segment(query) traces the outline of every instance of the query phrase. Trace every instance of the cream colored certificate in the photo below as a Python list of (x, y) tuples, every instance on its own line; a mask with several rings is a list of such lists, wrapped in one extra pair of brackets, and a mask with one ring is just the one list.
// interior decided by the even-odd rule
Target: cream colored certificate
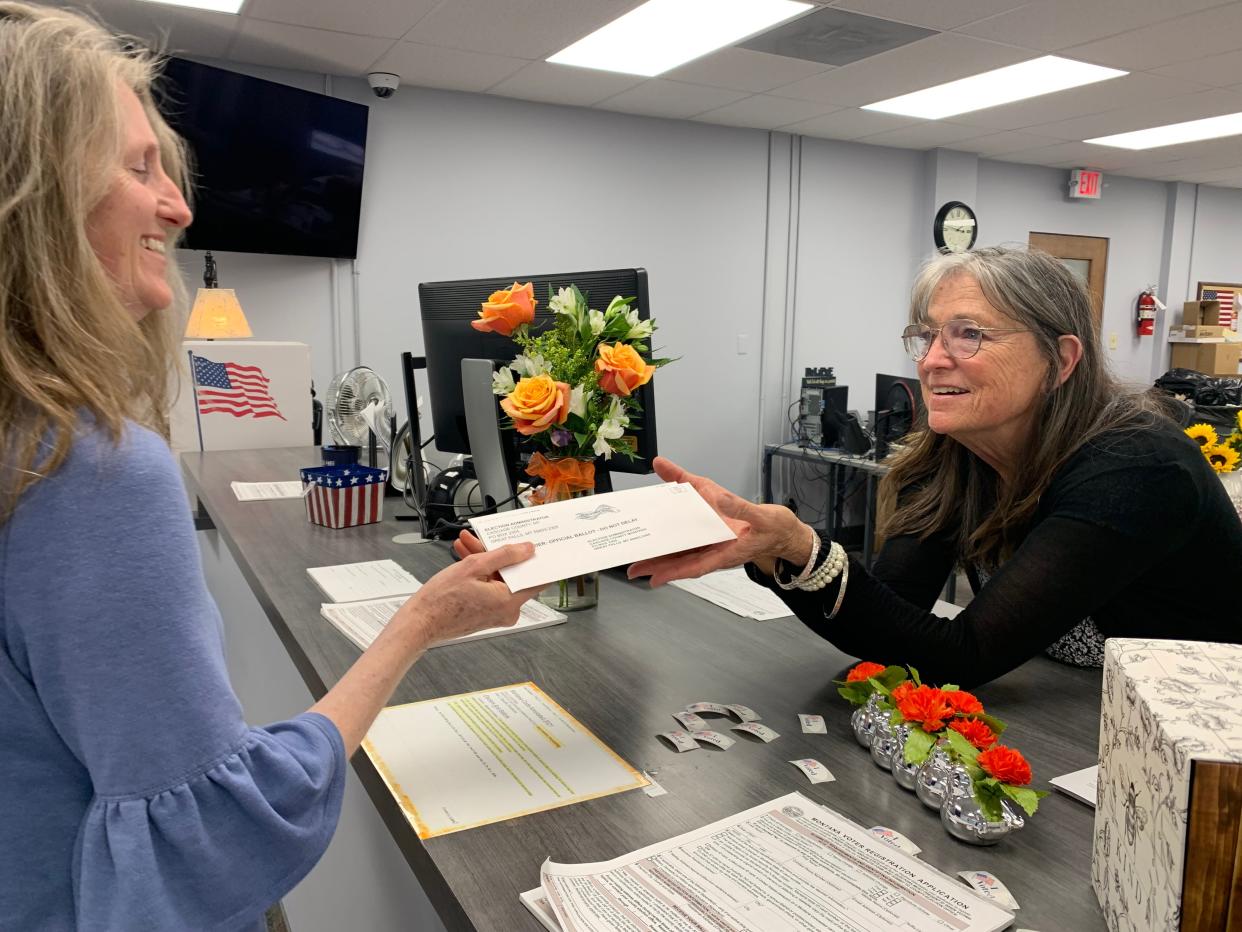
[(535, 557), (499, 572), (512, 592), (657, 556), (679, 552), (736, 538), (734, 533), (688, 483), (667, 483), (470, 518), (471, 527), (487, 549), (528, 540), (536, 545)]
[(603, 743), (533, 683), (526, 683), (386, 708), (372, 726), (363, 745), (419, 836), (425, 839), (648, 785), (649, 781)]

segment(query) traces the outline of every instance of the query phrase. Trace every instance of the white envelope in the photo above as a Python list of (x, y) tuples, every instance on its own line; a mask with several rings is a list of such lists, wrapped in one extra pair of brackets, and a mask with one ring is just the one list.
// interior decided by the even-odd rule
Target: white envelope
[(512, 592), (640, 560), (669, 554), (737, 538), (689, 483), (667, 483), (472, 518), (469, 524), (488, 550), (510, 543), (530, 541), (536, 545), (536, 555), (526, 562), (501, 570), (501, 576)]

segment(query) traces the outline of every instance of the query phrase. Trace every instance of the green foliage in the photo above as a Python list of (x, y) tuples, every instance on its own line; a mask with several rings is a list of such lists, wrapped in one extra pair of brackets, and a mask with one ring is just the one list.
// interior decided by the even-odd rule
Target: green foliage
[(1001, 791), (1010, 799), (1022, 808), (1029, 815), (1034, 815), (1037, 810), (1039, 799), (1049, 795), (1047, 791), (1034, 790), (1027, 787), (1019, 787), (1006, 784), (999, 784)]
[(835, 682), (838, 687), (838, 695), (855, 705), (862, 705), (877, 691), (889, 697), (892, 689), (907, 678), (905, 668), (900, 666), (889, 666), (876, 676), (864, 681), (849, 682), (844, 680)]
[(904, 755), (905, 762), (909, 764), (922, 764), (929, 756), (936, 743), (936, 737), (919, 728), (915, 728), (910, 731), (905, 744)]
[(964, 764), (973, 765), (978, 756), (979, 752), (965, 737), (950, 728), (944, 734), (947, 741), (950, 757)]

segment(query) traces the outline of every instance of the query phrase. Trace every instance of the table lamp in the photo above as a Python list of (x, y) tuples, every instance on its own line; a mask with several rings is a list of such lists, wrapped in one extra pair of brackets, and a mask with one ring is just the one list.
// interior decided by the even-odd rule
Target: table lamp
[(187, 339), (234, 339), (251, 337), (252, 333), (233, 289), (219, 289), (214, 257), (207, 251), (205, 262), (204, 287), (198, 289), (185, 334)]

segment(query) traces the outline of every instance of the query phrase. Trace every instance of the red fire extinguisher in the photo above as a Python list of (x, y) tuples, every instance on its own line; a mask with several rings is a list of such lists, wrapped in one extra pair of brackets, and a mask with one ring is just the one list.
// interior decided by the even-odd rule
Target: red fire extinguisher
[(1146, 289), (1138, 297), (1136, 310), (1137, 332), (1138, 336), (1150, 336), (1154, 334), (1155, 319), (1158, 303), (1152, 291)]

